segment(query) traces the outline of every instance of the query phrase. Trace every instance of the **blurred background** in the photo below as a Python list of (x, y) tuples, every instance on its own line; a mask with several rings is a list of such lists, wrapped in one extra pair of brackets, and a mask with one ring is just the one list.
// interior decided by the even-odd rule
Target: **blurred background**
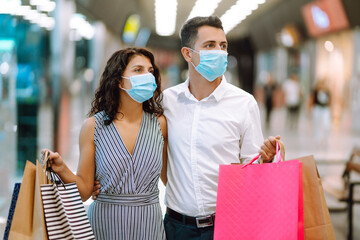
[[(354, 151), (360, 142), (360, 1), (352, 0), (148, 0), (0, 0), (0, 212), (0, 236), (4, 230), (14, 184), (21, 181), (26, 160), (35, 162), (44, 147), (59, 151), (72, 170), (76, 171), (78, 156), (78, 138), (81, 125), (87, 116), (94, 93), (107, 60), (115, 50), (131, 46), (145, 47), (153, 52), (162, 77), (162, 85), (164, 89), (182, 82), (187, 78), (187, 64), (181, 57), (179, 31), (186, 20), (195, 16), (218, 15), (221, 19), (229, 44), (228, 68), (225, 74), (227, 81), (254, 95), (260, 108), (264, 137), (280, 134), (286, 146), (286, 160), (314, 154), (325, 190), (337, 239), (360, 239), (360, 207), (349, 208), (347, 190), (344, 186), (343, 174), (349, 161), (360, 163), (358, 151)], [(359, 173), (351, 170), (351, 181), (359, 181)], [(164, 186), (160, 186), (163, 195)]]

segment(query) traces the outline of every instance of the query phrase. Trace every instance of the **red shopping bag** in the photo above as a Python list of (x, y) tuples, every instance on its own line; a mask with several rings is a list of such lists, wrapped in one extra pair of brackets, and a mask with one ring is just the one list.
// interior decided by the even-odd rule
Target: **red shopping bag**
[[(275, 163), (259, 164), (233, 165), (220, 165), (219, 173), (216, 210), (214, 240), (220, 240), (224, 239), (228, 240), (232, 239), (253, 240), (260, 239), (275, 240), (304, 239), (302, 172), (302, 163), (296, 160), (281, 162), (278, 156)], [(259, 156), (250, 161), (254, 162)]]

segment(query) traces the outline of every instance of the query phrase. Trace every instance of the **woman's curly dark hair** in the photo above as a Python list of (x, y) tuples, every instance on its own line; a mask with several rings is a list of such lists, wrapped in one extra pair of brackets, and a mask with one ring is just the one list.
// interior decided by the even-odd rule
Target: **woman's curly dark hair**
[(163, 114), (163, 109), (161, 105), (162, 98), (160, 73), (158, 68), (155, 64), (153, 54), (147, 50), (142, 48), (128, 48), (117, 51), (113, 54), (107, 62), (106, 66), (100, 80), (100, 84), (95, 93), (95, 97), (91, 105), (91, 109), (88, 115), (89, 117), (101, 111), (105, 111), (104, 125), (109, 125), (117, 116), (119, 104), (121, 104), (120, 99), (121, 90), (119, 88), (119, 84), (121, 83), (123, 74), (128, 64), (134, 56), (141, 55), (147, 57), (150, 61), (154, 70), (153, 75), (154, 75), (157, 87), (154, 92), (153, 97), (143, 103), (143, 111), (150, 113), (154, 113), (159, 116)]

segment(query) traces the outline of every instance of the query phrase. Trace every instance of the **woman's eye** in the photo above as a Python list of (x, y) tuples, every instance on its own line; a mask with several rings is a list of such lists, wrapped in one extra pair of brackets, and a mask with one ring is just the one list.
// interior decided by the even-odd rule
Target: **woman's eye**
[(139, 68), (134, 69), (135, 72), (140, 72), (142, 70)]

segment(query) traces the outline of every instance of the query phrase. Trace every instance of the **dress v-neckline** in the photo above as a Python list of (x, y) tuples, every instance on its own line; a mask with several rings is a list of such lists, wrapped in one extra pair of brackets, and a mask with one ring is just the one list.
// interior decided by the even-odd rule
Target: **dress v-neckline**
[(142, 130), (143, 125), (144, 123), (145, 113), (143, 110), (143, 114), (142, 119), (141, 121), (139, 130), (137, 136), (133, 151), (131, 154), (127, 147), (117, 127), (114, 121), (112, 121), (112, 123), (114, 126), (120, 138), (122, 144), (132, 159), (133, 157), (136, 152), (137, 147), (139, 139), (140, 134)]

